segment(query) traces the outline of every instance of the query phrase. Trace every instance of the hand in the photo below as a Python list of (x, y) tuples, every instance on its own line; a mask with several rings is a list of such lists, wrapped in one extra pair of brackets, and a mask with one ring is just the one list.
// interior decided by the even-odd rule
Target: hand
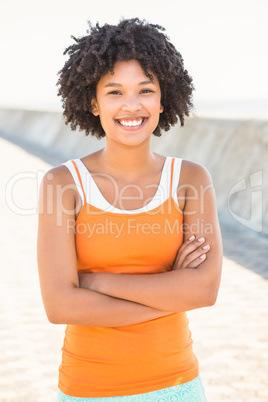
[(210, 246), (208, 244), (204, 246), (205, 240), (204, 236), (197, 239), (196, 240), (195, 236), (192, 236), (183, 243), (179, 249), (174, 262), (173, 269), (174, 270), (189, 268), (197, 268), (201, 263), (205, 261), (206, 257), (206, 253), (210, 250)]

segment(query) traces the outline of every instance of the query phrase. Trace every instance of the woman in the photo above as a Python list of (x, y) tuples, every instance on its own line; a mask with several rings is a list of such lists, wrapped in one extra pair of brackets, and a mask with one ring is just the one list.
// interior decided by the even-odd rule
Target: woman
[(176, 158), (167, 158), (150, 150), (151, 134), (161, 136), (161, 129), (167, 130), (179, 120), (182, 126), (192, 107), (193, 82), (184, 67), (182, 57), (162, 32), (163, 28), (136, 19), (122, 20), (117, 26), (108, 25), (92, 27), (87, 36), (75, 40), (75, 44), (65, 50), (69, 57), (60, 73), (59, 83), (66, 121), (74, 129), (79, 128), (98, 137), (106, 137), (106, 146), (99, 151), (50, 170), (45, 176), (41, 186), (38, 241), (38, 264), (43, 301), (49, 321), (58, 324), (67, 324), (59, 376), (58, 401), (205, 401), (204, 391), (199, 375), (198, 362), (193, 352), (186, 311), (215, 304), (220, 281), (222, 258), (222, 249), (213, 188), (209, 174), (202, 166)]

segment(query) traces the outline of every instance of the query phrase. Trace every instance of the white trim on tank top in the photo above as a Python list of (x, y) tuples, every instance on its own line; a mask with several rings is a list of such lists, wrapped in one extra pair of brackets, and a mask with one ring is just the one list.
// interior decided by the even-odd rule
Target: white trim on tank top
[[(166, 157), (162, 170), (160, 181), (155, 194), (151, 201), (141, 208), (132, 210), (127, 210), (116, 208), (105, 199), (98, 187), (92, 175), (80, 159), (74, 159), (75, 162), (80, 174), (85, 193), (87, 203), (106, 212), (125, 214), (136, 214), (150, 211), (158, 207), (166, 201), (169, 197), (170, 187), (171, 169), (172, 157)], [(172, 188), (172, 196), (178, 206), (177, 189), (179, 183), (182, 159), (178, 158), (174, 158), (174, 166)], [(73, 163), (70, 160), (62, 164), (68, 168), (73, 178), (82, 201), (82, 205), (84, 205), (84, 197), (80, 182)], [(114, 179), (109, 176), (110, 181)], [(114, 183), (116, 185), (115, 180)]]

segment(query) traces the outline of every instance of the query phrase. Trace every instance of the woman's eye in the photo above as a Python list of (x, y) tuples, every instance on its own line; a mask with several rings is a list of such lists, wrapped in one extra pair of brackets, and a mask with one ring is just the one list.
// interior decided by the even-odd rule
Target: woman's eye
[(149, 89), (144, 89), (140, 91), (142, 92), (140, 93), (152, 93), (155, 92)]
[(118, 95), (122, 94), (118, 91), (112, 91), (107, 94)]

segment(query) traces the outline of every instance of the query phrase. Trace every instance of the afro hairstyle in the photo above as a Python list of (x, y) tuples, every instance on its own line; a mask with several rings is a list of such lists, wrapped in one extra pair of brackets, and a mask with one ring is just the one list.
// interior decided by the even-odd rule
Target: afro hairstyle
[(77, 39), (73, 36), (75, 43), (65, 49), (64, 54), (69, 56), (62, 69), (58, 72), (59, 78), (57, 83), (59, 87), (58, 94), (61, 98), (66, 124), (70, 124), (72, 130), (80, 129), (85, 131), (86, 135), (90, 134), (100, 139), (105, 136), (99, 117), (93, 115), (91, 101), (96, 98), (96, 86), (100, 79), (110, 71), (113, 75), (115, 63), (121, 61), (138, 60), (146, 76), (152, 79), (151, 71), (158, 79), (161, 91), (161, 100), (164, 110), (160, 115), (158, 124), (153, 134), (157, 136), (161, 136), (161, 130), (167, 131), (180, 120), (180, 125), (184, 125), (185, 116), (189, 116), (192, 108), (192, 93), (194, 89), (192, 80), (184, 66), (184, 62), (181, 55), (169, 40), (168, 36), (164, 33), (165, 29), (159, 25), (149, 23), (136, 18), (122, 20), (116, 25), (105, 24), (101, 27), (98, 23), (94, 26), (89, 22), (89, 29), (86, 36)]

